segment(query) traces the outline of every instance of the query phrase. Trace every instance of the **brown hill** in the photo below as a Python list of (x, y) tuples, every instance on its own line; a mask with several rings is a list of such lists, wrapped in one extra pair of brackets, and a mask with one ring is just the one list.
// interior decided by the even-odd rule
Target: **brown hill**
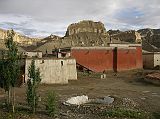
[[(36, 45), (36, 43), (41, 41), (41, 39), (37, 38), (31, 38), (20, 34), (16, 32), (15, 31), (14, 41), (18, 43), (19, 45), (23, 46)], [(3, 42), (7, 36), (7, 30), (0, 29), (0, 40)], [(10, 31), (9, 29), (8, 31)]]
[[(145, 42), (153, 46), (156, 51), (158, 51), (156, 50), (160, 51), (160, 29), (151, 29), (147, 28), (149, 29), (141, 29), (137, 31), (141, 34), (143, 42)], [(148, 50), (150, 50), (149, 48)]]
[(141, 36), (138, 32), (134, 30), (124, 31), (125, 32), (118, 30), (109, 30), (108, 32), (111, 37), (111, 39), (116, 39), (116, 40), (128, 42), (133, 43), (141, 43), (142, 42), (141, 37)]

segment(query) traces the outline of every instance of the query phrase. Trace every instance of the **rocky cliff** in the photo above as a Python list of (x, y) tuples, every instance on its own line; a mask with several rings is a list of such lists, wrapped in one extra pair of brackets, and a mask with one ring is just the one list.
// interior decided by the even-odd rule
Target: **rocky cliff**
[(132, 30), (121, 32), (123, 31), (115, 30), (109, 30), (108, 33), (110, 34), (111, 38), (111, 40), (115, 39), (119, 41), (123, 41), (133, 43), (141, 43), (142, 42), (141, 35), (136, 31)]
[(68, 26), (67, 31), (65, 36), (69, 36), (75, 34), (86, 32), (88, 32), (100, 34), (105, 34), (106, 32), (106, 30), (103, 23), (101, 22), (95, 22), (88, 20), (83, 20), (85, 21), (81, 21), (77, 23), (74, 23)]
[[(24, 46), (35, 45), (36, 43), (41, 41), (41, 39), (37, 38), (31, 38), (27, 37), (15, 32), (14, 41), (18, 43), (19, 45)], [(7, 30), (0, 29), (0, 38), (1, 42), (5, 41), (5, 40), (7, 37)]]
[(45, 38), (46, 39), (41, 41), (47, 41), (44, 44), (35, 49), (36, 50), (40, 50), (44, 52), (47, 50), (48, 53), (51, 53), (52, 51), (52, 49), (57, 48), (71, 47), (80, 46), (107, 46), (110, 41), (110, 37), (108, 33), (107, 33), (103, 23), (99, 22), (89, 21), (91, 20), (84, 20), (86, 21), (81, 21), (77, 23), (72, 24), (68, 26), (66, 33), (64, 37), (58, 37), (53, 35), (49, 37)]
[(106, 45), (110, 42), (110, 38), (108, 33), (107, 33), (103, 23), (99, 22), (89, 21), (91, 20), (84, 20), (86, 21), (81, 21), (77, 23), (72, 24), (68, 26), (65, 37), (64, 36), (65, 41), (68, 41), (69, 42), (71, 46), (108, 46)]
[(141, 29), (137, 31), (141, 34), (142, 38), (142, 40), (150, 44), (151, 46), (152, 44), (155, 48), (156, 49), (160, 49), (160, 29), (151, 29), (147, 28), (149, 29)]

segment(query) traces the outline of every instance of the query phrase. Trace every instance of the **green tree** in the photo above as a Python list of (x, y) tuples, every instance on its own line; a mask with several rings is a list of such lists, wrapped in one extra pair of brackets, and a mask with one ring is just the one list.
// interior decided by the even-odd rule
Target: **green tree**
[(0, 65), (1, 70), (0, 75), (2, 81), (3, 79), (3, 86), (5, 90), (6, 91), (8, 96), (7, 101), (7, 106), (9, 111), (10, 109), (11, 104), (12, 106), (12, 111), (14, 114), (15, 110), (15, 89), (16, 83), (19, 78), (20, 74), (20, 55), (18, 54), (18, 50), (17, 45), (13, 40), (15, 34), (13, 30), (7, 32), (7, 38), (5, 40), (6, 42), (5, 43), (7, 50), (5, 56), (3, 52), (3, 54)]
[(35, 115), (37, 104), (38, 106), (38, 100), (37, 89), (41, 81), (40, 73), (39, 68), (36, 68), (35, 65), (35, 60), (32, 60), (31, 63), (30, 67), (28, 69), (28, 74), (27, 89), (27, 98), (28, 104), (31, 108), (33, 114), (34, 113)]
[(50, 117), (54, 117), (55, 115), (57, 110), (56, 97), (55, 93), (53, 91), (49, 91), (47, 95), (46, 102), (46, 109), (47, 113)]

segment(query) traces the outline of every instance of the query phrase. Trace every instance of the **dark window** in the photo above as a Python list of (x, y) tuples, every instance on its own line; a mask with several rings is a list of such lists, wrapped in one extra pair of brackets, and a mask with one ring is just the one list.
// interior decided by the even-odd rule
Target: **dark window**
[(63, 66), (63, 61), (61, 61), (61, 66)]

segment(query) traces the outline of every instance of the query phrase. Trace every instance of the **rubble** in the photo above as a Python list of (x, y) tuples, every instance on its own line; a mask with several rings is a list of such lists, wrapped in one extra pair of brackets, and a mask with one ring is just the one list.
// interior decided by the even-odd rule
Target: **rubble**
[(139, 105), (131, 99), (129, 98), (123, 98), (122, 102), (123, 100), (123, 106), (128, 107), (135, 107)]
[(153, 73), (146, 75), (144, 79), (145, 79), (145, 81), (158, 85), (160, 85), (160, 73)]
[(95, 99), (91, 101), (95, 103), (106, 104), (112, 104), (114, 102), (114, 98), (113, 98), (109, 96), (106, 96), (102, 99)]

